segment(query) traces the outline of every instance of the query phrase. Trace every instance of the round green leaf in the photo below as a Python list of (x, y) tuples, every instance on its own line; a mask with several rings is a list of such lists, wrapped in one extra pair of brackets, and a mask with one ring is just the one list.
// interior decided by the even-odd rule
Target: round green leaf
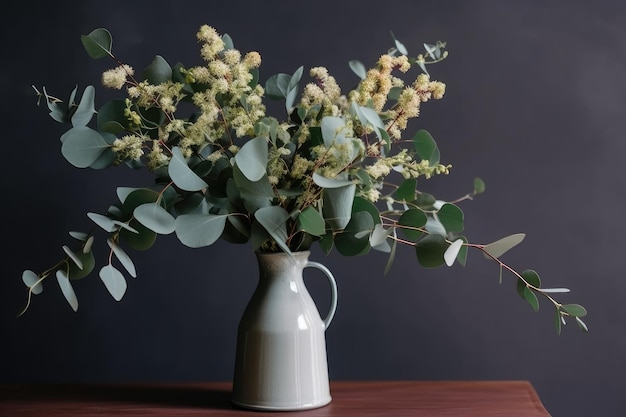
[(353, 203), (352, 210), (353, 214), (361, 211), (365, 211), (370, 214), (375, 224), (381, 224), (380, 214), (377, 207), (371, 202), (361, 197), (355, 197)]
[(157, 238), (157, 234), (140, 223), (136, 220), (132, 219), (129, 224), (137, 233), (132, 232), (126, 229), (120, 229), (120, 238), (131, 248), (137, 250), (147, 250), (153, 246)]
[(154, 85), (165, 83), (171, 80), (172, 76), (172, 68), (162, 56), (156, 55), (152, 62), (145, 70), (143, 75), (145, 80)]
[(79, 168), (84, 168), (88, 167), (98, 159), (102, 153), (110, 147), (99, 132), (85, 126), (77, 126), (66, 132), (61, 138), (62, 143), (61, 152), (68, 162)]
[(297, 220), (298, 230), (308, 233), (314, 236), (321, 236), (325, 234), (325, 223), (323, 218), (319, 211), (313, 207), (309, 206), (298, 215)]
[(436, 143), (430, 133), (425, 130), (419, 130), (413, 138), (413, 140), (418, 156), (423, 160), (429, 161), (429, 166), (434, 166), (440, 162), (440, 153)]
[(455, 205), (450, 203), (446, 203), (441, 207), (437, 213), (437, 216), (439, 220), (443, 225), (447, 232), (459, 232), (463, 231), (464, 227), (463, 221), (464, 215), (462, 211), (459, 207)]
[(587, 313), (586, 309), (582, 306), (578, 304), (563, 304), (561, 307), (563, 311), (564, 311), (570, 315), (576, 317), (583, 317), (587, 315)]
[(95, 267), (95, 257), (92, 251), (88, 250), (87, 252), (79, 251), (73, 255), (80, 260), (82, 267), (83, 268), (79, 268), (75, 263), (71, 262), (68, 269), (67, 273), (67, 277), (71, 280), (76, 280), (81, 279), (87, 276), (92, 272)]
[(425, 226), (427, 221), (427, 217), (425, 213), (421, 210), (417, 209), (409, 209), (404, 212), (398, 220), (399, 228), (405, 236), (409, 239), (416, 241), (423, 235), (422, 231), (415, 229), (421, 228)]
[(335, 236), (334, 243), (339, 253), (345, 256), (353, 256), (360, 255), (368, 251), (370, 247), (369, 240), (369, 236), (374, 227), (374, 223), (371, 216), (368, 212), (362, 211), (354, 214), (346, 226), (344, 231)]
[(537, 272), (533, 270), (525, 270), (520, 274), (524, 279), (527, 283), (537, 288), (541, 288), (541, 281), (539, 276)]
[(448, 247), (449, 246), (444, 237), (439, 235), (434, 234), (432, 235), (426, 235), (416, 243), (415, 248), (417, 258), (420, 264), (421, 265), (427, 268), (434, 268), (444, 264), (444, 254)]
[(98, 59), (107, 56), (112, 56), (111, 49), (112, 51), (112, 38), (110, 32), (102, 27), (94, 30), (88, 35), (81, 35), (81, 41), (85, 49), (91, 58)]
[(415, 200), (416, 196), (416, 185), (417, 180), (414, 178), (410, 178), (405, 180), (404, 180), (396, 190), (395, 195), (396, 200), (410, 202)]
[(188, 247), (197, 248), (212, 245), (220, 236), (224, 229), (227, 216), (223, 215), (203, 214), (187, 214), (176, 217), (175, 228), (176, 235), (181, 242)]

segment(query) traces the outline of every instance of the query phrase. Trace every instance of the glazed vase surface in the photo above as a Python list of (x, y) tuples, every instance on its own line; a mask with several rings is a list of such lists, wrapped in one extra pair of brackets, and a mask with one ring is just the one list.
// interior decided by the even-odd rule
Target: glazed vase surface
[[(325, 332), (332, 320), (337, 306), (337, 287), (332, 273), (322, 264), (309, 261), (310, 251), (288, 253), (257, 253), (259, 279), (258, 284), (243, 314), (238, 327), (236, 360), (231, 401), (237, 406), (248, 409), (282, 411), (311, 409), (321, 407), (331, 402), (326, 349)], [(303, 272), (306, 267), (320, 270), (330, 282), (331, 298), (329, 310), (323, 320), (316, 305), (305, 286)]]

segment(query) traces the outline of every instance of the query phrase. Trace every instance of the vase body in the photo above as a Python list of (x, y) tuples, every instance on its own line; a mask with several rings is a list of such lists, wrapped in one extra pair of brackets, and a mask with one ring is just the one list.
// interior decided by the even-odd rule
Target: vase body
[[(321, 264), (309, 261), (309, 251), (290, 253), (256, 253), (259, 270), (258, 284), (241, 318), (238, 329), (236, 359), (231, 402), (240, 407), (259, 410), (305, 410), (324, 406), (331, 401), (326, 351), (325, 332), (333, 318), (337, 303), (336, 283), (330, 271)], [(304, 283), (303, 270), (308, 267), (319, 269), (325, 274), (331, 285), (331, 303), (329, 311), (323, 320)]]

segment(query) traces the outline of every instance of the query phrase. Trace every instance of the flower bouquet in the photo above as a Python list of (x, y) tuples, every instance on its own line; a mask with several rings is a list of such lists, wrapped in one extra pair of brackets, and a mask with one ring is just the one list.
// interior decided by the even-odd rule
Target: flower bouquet
[[(100, 169), (122, 165), (131, 170), (150, 170), (155, 181), (142, 188), (117, 187), (118, 200), (103, 212), (88, 212), (95, 230), (70, 233), (76, 245), (63, 247), (63, 257), (44, 272), (24, 271), (22, 278), (28, 289), (28, 301), (22, 315), (47, 278), (54, 275), (68, 303), (76, 311), (79, 305), (72, 284), (97, 268), (93, 248), (97, 234), (104, 234), (111, 253), (98, 275), (115, 300), (121, 300), (127, 288), (125, 275), (136, 276), (135, 266), (127, 250), (148, 250), (159, 235), (175, 234), (182, 244), (192, 248), (206, 247), (221, 239), (236, 244), (247, 244), (252, 251), (294, 253), (318, 244), (325, 253), (335, 251), (344, 256), (361, 256), (372, 250), (388, 253), (386, 271), (393, 265), (397, 244), (414, 246), (416, 261), (425, 268), (466, 263), (468, 250), (478, 250), (516, 280), (518, 294), (536, 311), (541, 296), (553, 307), (557, 333), (569, 318), (586, 331), (584, 306), (557, 302), (555, 294), (570, 291), (565, 288), (544, 288), (536, 270), (517, 271), (500, 260), (501, 255), (524, 240), (524, 234), (515, 234), (488, 244), (471, 243), (464, 235), (464, 216), (459, 204), (485, 191), (482, 179), (473, 179), (473, 190), (453, 201), (444, 201), (418, 189), (418, 181), (450, 173), (451, 165), (442, 162), (437, 144), (426, 129), (407, 134), (409, 123), (420, 115), (423, 103), (444, 98), (446, 84), (432, 79), (427, 67), (447, 58), (446, 43), (424, 44), (425, 52), (412, 56), (392, 33), (392, 47), (369, 68), (356, 59), (348, 62), (355, 75), (355, 89), (344, 92), (326, 67), (298, 68), (292, 73), (282, 73), (260, 80), (261, 56), (256, 52), (243, 53), (235, 48), (231, 37), (205, 24), (196, 32), (202, 62), (196, 66), (172, 65), (162, 56), (156, 56), (139, 77), (133, 67), (114, 56), (110, 32), (100, 27), (80, 39), (90, 57), (112, 59), (115, 66), (102, 74), (102, 85), (120, 92), (120, 97), (104, 103), (96, 111), (95, 87), (75, 88), (66, 101), (49, 94), (45, 88), (33, 88), (53, 119), (70, 127), (61, 137), (61, 153), (74, 167)], [(268, 99), (280, 103), (280, 118), (266, 114)]]

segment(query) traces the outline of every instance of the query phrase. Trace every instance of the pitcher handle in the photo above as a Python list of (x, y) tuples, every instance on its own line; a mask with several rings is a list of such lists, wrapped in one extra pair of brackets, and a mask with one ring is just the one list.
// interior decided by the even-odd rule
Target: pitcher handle
[(333, 275), (327, 267), (320, 263), (312, 261), (307, 261), (304, 267), (312, 267), (317, 269), (323, 272), (326, 276), (331, 286), (331, 299), (329, 311), (326, 317), (323, 321), (326, 329), (328, 328), (335, 314), (337, 306), (337, 287), (335, 279)]

